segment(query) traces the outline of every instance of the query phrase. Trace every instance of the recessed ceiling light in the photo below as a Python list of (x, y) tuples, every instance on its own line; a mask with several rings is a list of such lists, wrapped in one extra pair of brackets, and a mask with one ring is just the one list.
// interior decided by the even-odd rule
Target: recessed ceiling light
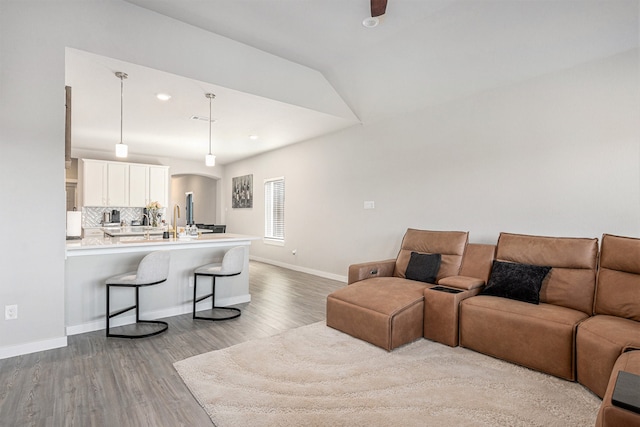
[(171, 99), (171, 95), (163, 93), (157, 93), (156, 95), (157, 99), (164, 101), (169, 101), (167, 100)]
[(367, 17), (362, 21), (362, 25), (367, 28), (373, 28), (379, 25), (379, 19), (376, 17)]
[(249, 134), (249, 138), (252, 140), (256, 140), (259, 139), (259, 136), (254, 134), (250, 135)]

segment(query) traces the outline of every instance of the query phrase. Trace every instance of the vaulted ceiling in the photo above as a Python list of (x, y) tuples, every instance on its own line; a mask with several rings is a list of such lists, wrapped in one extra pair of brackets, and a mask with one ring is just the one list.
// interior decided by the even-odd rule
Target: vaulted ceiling
[[(131, 4), (234, 40), (320, 72), (352, 112), (326, 116), (313, 111), (295, 111), (299, 107), (280, 105), (281, 123), (295, 129), (294, 121), (287, 122), (284, 118), (303, 114), (308, 132), (294, 132), (284, 143), (294, 143), (361, 122), (365, 123), (416, 110), (492, 88), (508, 85), (639, 47), (639, 13), (637, 0), (481, 0), (389, 0), (386, 14), (376, 28), (365, 28), (361, 23), (369, 14), (369, 0), (180, 0), (126, 0)], [(223, 157), (227, 163), (257, 152), (248, 149)], [(195, 113), (208, 113), (208, 105), (200, 92), (193, 97), (200, 107)], [(199, 86), (225, 91), (213, 82), (197, 82)], [(276, 142), (262, 150), (277, 148)], [(274, 100), (253, 100), (267, 103)], [(213, 126), (224, 126), (222, 121)], [(224, 145), (222, 135), (219, 144)]]

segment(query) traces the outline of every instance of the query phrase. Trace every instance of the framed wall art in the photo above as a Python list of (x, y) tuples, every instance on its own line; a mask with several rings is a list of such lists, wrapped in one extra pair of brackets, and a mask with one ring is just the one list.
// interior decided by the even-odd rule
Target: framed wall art
[(232, 178), (232, 208), (253, 208), (253, 174), (250, 175), (246, 175)]

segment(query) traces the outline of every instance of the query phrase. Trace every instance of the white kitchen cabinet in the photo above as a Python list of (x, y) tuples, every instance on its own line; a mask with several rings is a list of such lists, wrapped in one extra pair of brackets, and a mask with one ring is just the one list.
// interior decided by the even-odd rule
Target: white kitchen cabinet
[(98, 161), (83, 159), (83, 177), (82, 181), (83, 187), (83, 206), (107, 206), (107, 163), (102, 161)]
[(133, 164), (129, 164), (129, 206), (134, 207), (144, 207), (150, 202), (149, 191), (150, 188), (149, 183), (149, 165)]
[(110, 162), (107, 165), (107, 202), (108, 206), (123, 207), (129, 206), (129, 164)]
[(82, 159), (83, 163), (82, 186), (83, 206), (134, 207), (144, 207), (153, 201), (157, 201), (165, 208), (168, 204), (169, 174), (169, 167), (152, 165), (86, 159)]
[(162, 207), (168, 207), (168, 188), (169, 176), (168, 167), (162, 166), (149, 166), (149, 202), (158, 201)]

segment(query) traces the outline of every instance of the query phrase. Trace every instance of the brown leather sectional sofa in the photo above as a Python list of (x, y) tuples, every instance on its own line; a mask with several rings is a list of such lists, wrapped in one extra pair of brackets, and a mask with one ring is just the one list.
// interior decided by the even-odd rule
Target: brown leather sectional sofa
[[(603, 234), (599, 251), (597, 239), (535, 236), (501, 233), (496, 245), (468, 244), (468, 233), (456, 231), (430, 231), (410, 229), (405, 234), (398, 257), (394, 260), (350, 265), (348, 285), (327, 296), (327, 325), (389, 350), (423, 337), (452, 346), (458, 345), (581, 384), (603, 399), (596, 426), (640, 425), (640, 414), (612, 404), (612, 395), (618, 372), (624, 370), (640, 375), (640, 350), (640, 329), (640, 239)], [(435, 260), (438, 257), (440, 266), (434, 278), (429, 276)]]

